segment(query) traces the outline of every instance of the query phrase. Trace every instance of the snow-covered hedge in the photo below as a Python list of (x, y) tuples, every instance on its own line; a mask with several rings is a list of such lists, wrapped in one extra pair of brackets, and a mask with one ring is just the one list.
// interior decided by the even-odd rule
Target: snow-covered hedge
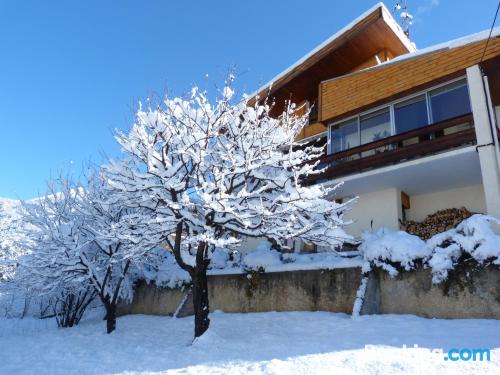
[(462, 256), (469, 256), (482, 266), (495, 265), (500, 266), (500, 235), (496, 233), (500, 230), (500, 220), (491, 216), (476, 214), (462, 222), (455, 228), (436, 235), (426, 241), (402, 231), (397, 231), (382, 229), (374, 233), (364, 233), (363, 242), (360, 247), (364, 260), (363, 271), (368, 272), (373, 266), (382, 268), (392, 276), (396, 276), (399, 268), (406, 270), (412, 270), (418, 262), (425, 267), (431, 267), (434, 283), (439, 283), (447, 279), (449, 271), (453, 269)]

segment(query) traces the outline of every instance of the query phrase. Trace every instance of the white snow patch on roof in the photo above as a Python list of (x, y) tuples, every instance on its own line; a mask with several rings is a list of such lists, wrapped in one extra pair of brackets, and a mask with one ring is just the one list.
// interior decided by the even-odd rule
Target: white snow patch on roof
[[(326, 82), (369, 71), (377, 69), (396, 63), (415, 58), (441, 50), (456, 48), (479, 41), (487, 39), (491, 29), (487, 29), (480, 32), (464, 36), (456, 39), (430, 46), (414, 52), (410, 52), (399, 56), (391, 60), (387, 61), (375, 66), (370, 67), (345, 75), (332, 78), (322, 82)], [(496, 37), (500, 36), (500, 25), (492, 30), (491, 37), (492, 39)]]
[[(401, 55), (387, 62), (383, 63), (377, 66), (385, 65), (396, 62), (419, 56), (433, 52), (443, 49), (451, 49), (455, 48), (476, 42), (482, 40), (487, 39), (489, 35), (490, 29), (489, 29), (476, 33), (472, 34), (452, 40), (447, 42), (441, 43), (413, 52)], [(500, 35), (500, 26), (493, 29), (491, 36), (493, 38)]]

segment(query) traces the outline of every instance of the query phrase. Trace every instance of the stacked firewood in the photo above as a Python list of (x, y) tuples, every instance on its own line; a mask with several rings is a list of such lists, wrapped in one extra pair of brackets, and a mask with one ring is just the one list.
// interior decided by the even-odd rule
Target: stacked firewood
[(418, 222), (409, 220), (401, 223), (402, 229), (408, 233), (416, 235), (422, 239), (426, 240), (437, 234), (456, 227), (458, 224), (472, 215), (473, 214), (464, 207), (458, 208), (460, 209), (454, 208), (446, 209), (438, 211), (435, 213), (427, 216), (422, 222)]

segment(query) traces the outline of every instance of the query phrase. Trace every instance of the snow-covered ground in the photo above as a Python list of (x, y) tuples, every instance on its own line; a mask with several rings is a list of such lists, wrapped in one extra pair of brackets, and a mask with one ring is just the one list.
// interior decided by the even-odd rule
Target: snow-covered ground
[[(119, 318), (117, 331), (110, 335), (104, 334), (104, 323), (100, 320), (89, 320), (72, 329), (58, 329), (49, 320), (0, 320), (0, 374), (140, 374), (163, 373), (217, 374), (225, 373), (328, 374), (439, 374), (500, 374), (500, 320), (449, 320), (427, 319), (407, 315), (363, 316), (353, 320), (349, 315), (320, 312), (272, 312), (267, 313), (239, 314), (214, 313), (210, 330), (195, 343), (191, 343), (193, 324), (192, 317), (180, 319), (137, 315)], [(445, 361), (443, 355), (430, 350), (451, 348), (491, 348), (491, 361)]]

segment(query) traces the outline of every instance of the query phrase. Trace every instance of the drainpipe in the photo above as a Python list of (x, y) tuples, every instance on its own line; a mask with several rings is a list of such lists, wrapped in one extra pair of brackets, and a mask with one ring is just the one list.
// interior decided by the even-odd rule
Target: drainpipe
[(497, 162), (497, 166), (500, 174), (500, 149), (498, 137), (497, 135), (498, 123), (496, 119), (490, 93), (488, 78), (485, 74), (481, 67), (480, 67), (483, 80), (483, 88), (486, 99), (489, 115), (489, 121), (491, 136), (493, 141), (492, 142), (494, 145)]

